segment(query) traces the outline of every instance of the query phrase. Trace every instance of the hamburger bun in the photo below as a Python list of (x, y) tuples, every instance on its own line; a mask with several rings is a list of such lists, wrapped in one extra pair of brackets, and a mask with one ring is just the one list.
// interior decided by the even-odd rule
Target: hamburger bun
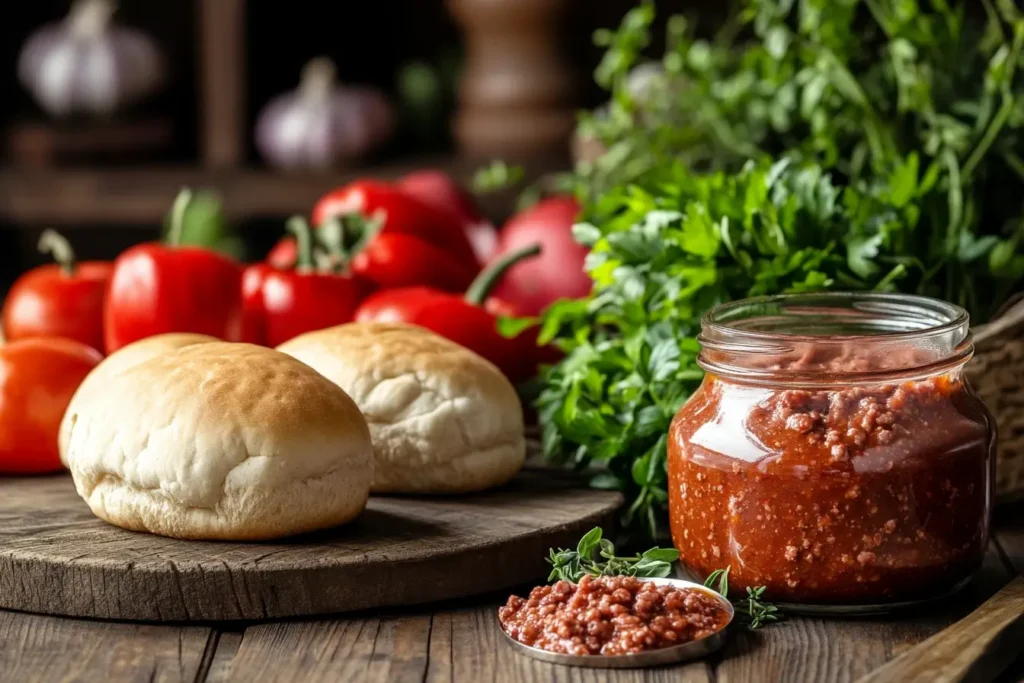
[(301, 335), (279, 346), (279, 350), (302, 361), (336, 383), (354, 399), (369, 424), (375, 459), (374, 493), (446, 494), (477, 491), (504, 484), (516, 474), (526, 458), (522, 410), (517, 394), (508, 379), (495, 366), (473, 352), (430, 331), (410, 325), (389, 323), (351, 323)]
[(200, 334), (184, 333), (167, 333), (146, 338), (132, 343), (123, 347), (104, 359), (97, 367), (92, 370), (76, 391), (62, 421), (58, 434), (58, 444), (60, 461), (66, 466), (65, 454), (69, 430), (67, 415), (71, 413), (75, 404), (75, 398), (80, 394), (89, 393), (89, 385), (102, 385), (107, 379), (132, 366), (168, 351), (196, 344), (219, 341), (214, 337)]
[(269, 539), (335, 526), (355, 518), (365, 506), (374, 471), (369, 431), (355, 403), (333, 383), (287, 355), (249, 344), (208, 342), (166, 351), (82, 387), (65, 417), (68, 432), (66, 460), (80, 495), (98, 517), (123, 528), (188, 539), (243, 540)]

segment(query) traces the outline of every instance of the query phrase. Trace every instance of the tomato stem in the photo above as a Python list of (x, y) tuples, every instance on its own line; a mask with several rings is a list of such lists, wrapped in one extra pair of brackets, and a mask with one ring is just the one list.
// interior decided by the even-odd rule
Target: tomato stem
[(512, 251), (495, 261), (481, 272), (474, 280), (466, 292), (465, 299), (468, 303), (481, 307), (495, 287), (510, 268), (521, 261), (541, 254), (541, 244), (533, 244)]
[(178, 246), (181, 242), (183, 236), (185, 215), (193, 199), (193, 192), (188, 188), (183, 188), (176, 197), (172, 205), (170, 216), (170, 222), (165, 242), (168, 246)]
[(313, 246), (311, 229), (306, 219), (301, 216), (294, 216), (286, 222), (286, 230), (295, 236), (297, 252), (296, 270), (306, 270), (313, 269), (315, 265), (313, 255)]
[(77, 263), (74, 251), (67, 239), (53, 229), (45, 229), (41, 235), (37, 247), (40, 252), (46, 254), (51, 254), (66, 275), (70, 276), (74, 275)]

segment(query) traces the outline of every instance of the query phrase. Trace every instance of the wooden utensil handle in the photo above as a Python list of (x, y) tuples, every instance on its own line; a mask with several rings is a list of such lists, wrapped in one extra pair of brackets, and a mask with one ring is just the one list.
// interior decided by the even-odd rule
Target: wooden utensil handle
[(967, 617), (923, 642), (870, 674), (860, 679), (857, 683), (890, 683), (898, 681), (929, 681), (935, 683), (983, 683), (993, 679), (1020, 654), (1024, 643), (1024, 577), (1017, 577)]

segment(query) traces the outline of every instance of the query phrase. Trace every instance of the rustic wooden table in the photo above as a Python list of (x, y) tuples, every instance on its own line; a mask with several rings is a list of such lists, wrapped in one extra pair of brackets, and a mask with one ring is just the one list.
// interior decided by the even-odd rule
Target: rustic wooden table
[[(725, 649), (711, 659), (668, 668), (619, 672), (558, 667), (519, 656), (503, 643), (495, 627), (495, 610), (503, 596), (497, 595), (424, 609), (406, 609), (317, 620), (287, 621), (244, 626), (135, 624), (70, 619), (0, 611), (0, 681), (53, 683), (59, 681), (119, 683), (141, 681), (200, 683), (240, 682), (365, 681), (605, 681), (812, 682), (855, 681), (966, 614), (1024, 568), (1024, 504), (998, 512), (997, 531), (984, 568), (977, 580), (954, 600), (901, 618), (836, 620), (795, 618), (756, 632), (735, 631)], [(1001, 683), (1024, 681), (1024, 654), (997, 679)]]

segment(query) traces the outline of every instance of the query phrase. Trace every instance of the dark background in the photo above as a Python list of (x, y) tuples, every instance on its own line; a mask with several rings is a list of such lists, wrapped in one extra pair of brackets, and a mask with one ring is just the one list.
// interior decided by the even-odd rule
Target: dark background
[[(247, 7), (245, 108), (248, 125), (246, 165), (258, 169), (262, 164), (253, 146), (251, 131), (257, 114), (271, 97), (295, 87), (302, 64), (321, 53), (334, 58), (341, 82), (371, 84), (394, 95), (397, 73), (411, 59), (429, 62), (461, 54), (461, 33), (441, 0), (378, 0), (374, 2), (338, 2), (250, 0)], [(200, 161), (200, 134), (198, 0), (121, 0), (114, 21), (141, 29), (155, 39), (171, 66), (170, 78), (162, 94), (139, 110), (123, 112), (124, 119), (158, 116), (172, 120), (174, 142), (140, 162), (147, 166), (196, 166)], [(35, 0), (30, 3), (5, 3), (0, 20), (0, 126), (5, 142), (11, 125), (46, 120), (16, 79), (17, 55), (27, 37), (39, 26), (66, 16), (70, 0)], [(625, 12), (636, 3), (631, 0), (574, 0), (560, 27), (558, 49), (572, 67), (578, 83), (576, 104), (584, 108), (600, 104), (603, 95), (590, 76), (602, 52), (591, 43), (595, 28), (616, 26)], [(72, 238), (81, 258), (112, 258), (120, 249), (158, 235), (158, 225), (99, 225), (84, 223), (62, 228)], [(20, 272), (44, 260), (34, 251), (38, 234), (46, 225), (11, 222), (0, 204), (0, 294)], [(657, 2), (659, 23), (654, 36), (662, 36), (665, 17), (681, 11), (696, 16), (709, 31), (723, 8), (722, 3), (691, 0), (662, 0)], [(456, 154), (451, 148), (424, 149), (420, 141), (402, 135), (367, 162), (373, 164), (415, 160), (428, 153)], [(239, 226), (256, 258), (274, 240), (282, 216), (251, 219)], [(5, 151), (0, 169), (13, 173), (22, 172)], [(94, 167), (110, 167), (108, 161)]]

